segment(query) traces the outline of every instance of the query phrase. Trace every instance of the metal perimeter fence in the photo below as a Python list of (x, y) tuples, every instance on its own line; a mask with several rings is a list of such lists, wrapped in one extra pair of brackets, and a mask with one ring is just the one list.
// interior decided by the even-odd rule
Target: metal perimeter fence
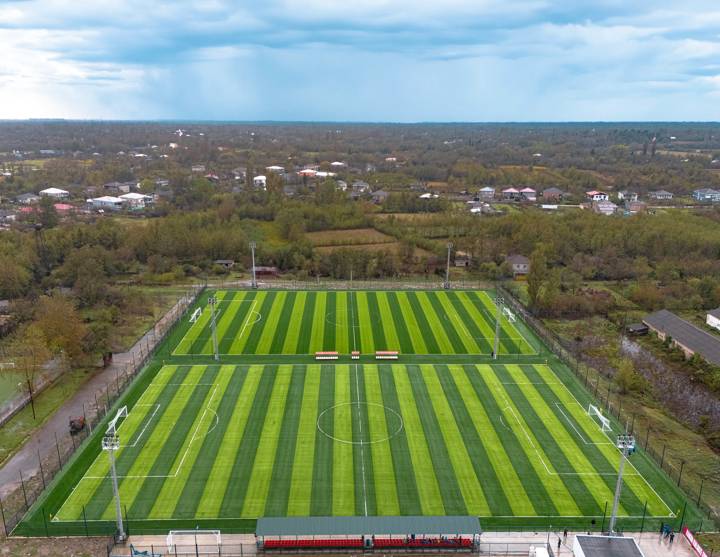
[[(428, 275), (424, 278), (400, 277), (382, 279), (360, 280), (346, 280), (327, 278), (300, 280), (274, 279), (262, 278), (257, 281), (259, 289), (304, 290), (367, 290), (444, 289), (444, 279), (437, 275)], [(230, 288), (251, 288), (251, 279), (227, 280), (221, 278), (206, 282), (206, 287), (219, 289)], [(449, 285), (450, 289), (491, 289), (494, 285), (485, 281), (464, 279), (451, 281)]]
[(47, 448), (44, 454), (37, 450), (37, 470), (19, 473), (17, 489), (0, 499), (0, 518), (5, 536), (9, 535), (40, 496), (49, 484), (62, 470), (77, 451), (82, 449), (95, 428), (105, 417), (114, 404), (124, 393), (126, 389), (154, 356), (156, 351), (169, 334), (173, 332), (182, 318), (204, 290), (205, 285), (197, 285), (189, 288), (168, 313), (153, 326), (133, 348), (132, 353), (133, 358), (116, 371), (114, 378), (105, 388), (95, 393), (94, 400), (82, 405), (86, 427), (75, 435), (68, 433), (59, 436), (55, 434), (54, 445)]
[(649, 422), (645, 427), (636, 421), (636, 415), (623, 408), (623, 397), (618, 393), (614, 393), (612, 378), (586, 363), (567, 346), (558, 335), (550, 330), (523, 305), (512, 293), (502, 286), (497, 286), (497, 291), (530, 328), (575, 375), (602, 406), (607, 413), (617, 418), (618, 422), (628, 424), (629, 432), (635, 436), (639, 445), (685, 494), (688, 500), (695, 504), (704, 516), (698, 525), (693, 525), (695, 531), (715, 530), (720, 522), (720, 513), (703, 496), (703, 487), (707, 477), (685, 470), (688, 455), (674, 450), (666, 442), (653, 437), (652, 427)]

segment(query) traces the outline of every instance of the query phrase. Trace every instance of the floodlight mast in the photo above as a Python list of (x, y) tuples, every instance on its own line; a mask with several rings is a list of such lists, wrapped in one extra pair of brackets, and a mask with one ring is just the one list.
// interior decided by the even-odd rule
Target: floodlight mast
[(443, 285), (444, 289), (450, 289), (450, 263), (451, 251), (453, 246), (453, 242), (447, 242), (447, 255), (446, 272), (445, 281)]
[(635, 444), (634, 436), (626, 433), (618, 436), (616, 443), (617, 448), (621, 451), (621, 456), (619, 465), (617, 482), (614, 497), (612, 511), (610, 519), (608, 532), (611, 534), (615, 532), (615, 526), (619, 504), (620, 496), (622, 488), (622, 482), (624, 465), (630, 453), (634, 450)]
[(112, 484), (115, 503), (117, 531), (117, 537), (119, 541), (123, 541), (127, 538), (124, 530), (121, 509), (120, 499), (115, 462), (115, 451), (119, 450), (120, 444), (119, 437), (114, 431), (106, 433), (102, 441), (102, 449), (108, 452), (110, 463)]
[(252, 241), (248, 244), (251, 250), (252, 264), (252, 278), (251, 285), (254, 290), (258, 288), (256, 277), (255, 255), (256, 243), (255, 241)]
[(493, 353), (493, 359), (497, 359), (499, 347), (500, 325), (502, 314), (502, 309), (504, 305), (504, 297), (496, 295), (495, 304), (496, 302), (496, 314), (495, 331)]
[(215, 308), (217, 301), (216, 297), (211, 296), (208, 301), (211, 308), (211, 326), (213, 346), (214, 360), (219, 362), (219, 352), (217, 336), (216, 325), (216, 315)]

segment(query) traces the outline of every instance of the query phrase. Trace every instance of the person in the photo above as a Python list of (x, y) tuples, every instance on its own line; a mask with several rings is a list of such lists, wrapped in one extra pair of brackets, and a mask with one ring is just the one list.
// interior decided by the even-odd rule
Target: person
[(674, 540), (675, 534), (672, 530), (669, 535), (669, 543), (671, 546)]
[(558, 545), (557, 543), (558, 552), (560, 551), (561, 547), (561, 545), (562, 541), (560, 537), (558, 537)]
[(568, 532), (567, 528), (565, 528), (563, 534), (563, 542), (566, 543), (567, 541)]

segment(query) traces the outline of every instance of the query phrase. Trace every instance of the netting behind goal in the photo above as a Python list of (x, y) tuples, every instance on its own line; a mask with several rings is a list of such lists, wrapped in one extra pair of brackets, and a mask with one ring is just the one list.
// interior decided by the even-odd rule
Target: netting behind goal
[(196, 555), (196, 548), (198, 553), (217, 553), (222, 544), (221, 530), (195, 530), (170, 530), (167, 539), (167, 548), (169, 553), (174, 555), (189, 554)]
[(598, 421), (602, 431), (607, 432), (612, 430), (611, 426), (610, 421), (607, 417), (603, 416), (600, 410), (595, 406), (591, 404), (588, 408), (588, 415), (593, 419)]

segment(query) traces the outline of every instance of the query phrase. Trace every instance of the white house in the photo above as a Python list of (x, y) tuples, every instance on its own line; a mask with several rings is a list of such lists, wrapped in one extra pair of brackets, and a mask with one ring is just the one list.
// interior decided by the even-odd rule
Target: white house
[(478, 199), (482, 199), (489, 200), (493, 199), (495, 195), (495, 187), (486, 186), (479, 189), (478, 195)]
[(528, 187), (526, 187), (520, 190), (520, 194), (522, 198), (528, 201), (536, 201), (536, 196), (537, 196), (536, 192), (537, 191), (532, 188)]
[(625, 190), (618, 192), (617, 196), (618, 200), (624, 201), (635, 202), (639, 199), (638, 193), (630, 191)]
[(330, 163), (331, 167), (336, 168), (342, 168), (346, 166), (346, 163), (341, 161), (334, 161)]
[(87, 201), (90, 206), (94, 209), (99, 210), (120, 210), (123, 205), (123, 199), (118, 197), (110, 196), (100, 196), (102, 197), (88, 199)]
[(317, 171), (315, 175), (318, 178), (320, 178), (335, 177), (337, 174), (333, 172), (319, 171)]
[(594, 190), (592, 191), (586, 192), (586, 196), (588, 197), (590, 201), (595, 202), (604, 201), (608, 201), (609, 197), (607, 193), (602, 192)]
[(706, 319), (706, 324), (711, 327), (720, 330), (720, 308), (716, 308), (707, 312)]
[(278, 174), (283, 174), (285, 171), (284, 167), (276, 165), (272, 165), (265, 168), (269, 172), (274, 172)]
[(593, 202), (592, 206), (594, 211), (599, 214), (606, 215), (606, 216), (615, 214), (618, 208), (616, 204), (610, 201), (606, 200), (601, 201)]
[(129, 192), (131, 193), (124, 194), (118, 197), (123, 201), (123, 203), (132, 209), (141, 209), (153, 203), (153, 197), (135, 192)]
[(50, 187), (39, 192), (40, 196), (49, 197), (56, 199), (63, 199), (69, 197), (69, 192), (60, 188)]
[(258, 175), (253, 178), (253, 183), (254, 187), (260, 189), (265, 190), (266, 188), (267, 177), (264, 175)]

